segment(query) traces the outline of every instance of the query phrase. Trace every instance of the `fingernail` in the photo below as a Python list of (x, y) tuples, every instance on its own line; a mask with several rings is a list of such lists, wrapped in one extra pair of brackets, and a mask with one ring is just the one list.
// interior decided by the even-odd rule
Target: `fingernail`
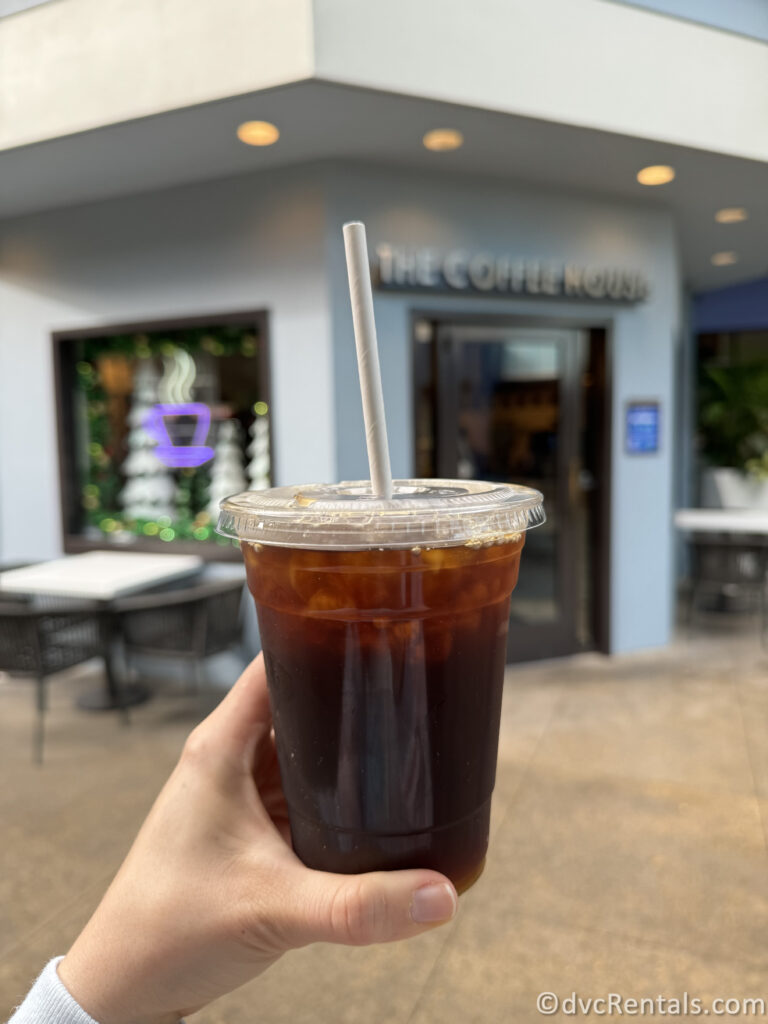
[(434, 883), (423, 886), (413, 892), (410, 908), (410, 914), (413, 921), (417, 923), (432, 923), (450, 920), (455, 914), (457, 907), (457, 899), (454, 889), (447, 883)]

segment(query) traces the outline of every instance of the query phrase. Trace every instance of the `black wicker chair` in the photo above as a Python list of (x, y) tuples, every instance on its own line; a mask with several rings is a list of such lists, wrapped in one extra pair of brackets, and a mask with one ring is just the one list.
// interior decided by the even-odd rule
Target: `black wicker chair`
[(47, 705), (47, 676), (97, 657), (106, 660), (106, 642), (100, 606), (75, 601), (56, 608), (18, 601), (2, 601), (0, 605), (0, 670), (14, 675), (32, 677), (36, 683), (37, 720), (33, 744), (33, 757), (41, 764), (43, 759), (45, 714)]
[[(3, 591), (0, 586), (0, 603), (14, 603), (21, 602), (28, 603), (32, 600), (31, 595), (12, 592), (13, 591)], [(0, 575), (4, 572), (27, 567), (27, 566), (35, 563), (23, 561), (11, 561), (13, 562), (0, 563)]]
[(766, 644), (766, 629), (768, 625), (768, 546), (747, 536), (743, 539), (725, 539), (703, 535), (690, 541), (691, 571), (687, 620), (691, 629), (700, 597), (706, 594), (726, 597), (742, 595), (755, 599), (760, 614), (760, 634), (762, 642)]
[(112, 605), (120, 620), (119, 634), (122, 638), (125, 661), (129, 666), (135, 654), (190, 660), (197, 689), (202, 691), (205, 682), (204, 663), (208, 657), (234, 647), (243, 648), (241, 608), (244, 586), (242, 579), (204, 582), (185, 589), (146, 594), (121, 600)]

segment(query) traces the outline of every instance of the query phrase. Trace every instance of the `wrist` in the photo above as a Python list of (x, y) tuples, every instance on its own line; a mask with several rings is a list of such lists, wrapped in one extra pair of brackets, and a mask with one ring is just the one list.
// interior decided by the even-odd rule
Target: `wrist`
[(124, 1001), (116, 992), (116, 980), (102, 955), (95, 957), (93, 963), (81, 956), (74, 948), (58, 965), (57, 972), (60, 981), (74, 1000), (98, 1024), (179, 1024), (181, 1017), (176, 1013), (154, 1015), (150, 1014), (135, 1013), (135, 1007), (124, 1005)]

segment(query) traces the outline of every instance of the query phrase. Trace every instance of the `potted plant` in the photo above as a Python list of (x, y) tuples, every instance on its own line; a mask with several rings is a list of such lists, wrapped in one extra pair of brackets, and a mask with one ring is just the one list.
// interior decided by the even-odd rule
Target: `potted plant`
[(703, 367), (699, 378), (699, 436), (701, 455), (710, 468), (710, 491), (714, 491), (721, 506), (743, 508), (768, 507), (768, 362), (747, 365)]

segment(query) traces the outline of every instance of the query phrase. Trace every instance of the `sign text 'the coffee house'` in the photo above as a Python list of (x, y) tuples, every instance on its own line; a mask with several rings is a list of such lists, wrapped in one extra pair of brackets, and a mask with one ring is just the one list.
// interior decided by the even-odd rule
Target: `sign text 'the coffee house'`
[(645, 276), (634, 270), (592, 265), (564, 264), (479, 253), (471, 254), (463, 250), (450, 250), (444, 253), (428, 248), (413, 249), (382, 244), (376, 247), (374, 274), (379, 288), (383, 290), (409, 290), (570, 298), (622, 302), (640, 302), (649, 296), (649, 284)]

